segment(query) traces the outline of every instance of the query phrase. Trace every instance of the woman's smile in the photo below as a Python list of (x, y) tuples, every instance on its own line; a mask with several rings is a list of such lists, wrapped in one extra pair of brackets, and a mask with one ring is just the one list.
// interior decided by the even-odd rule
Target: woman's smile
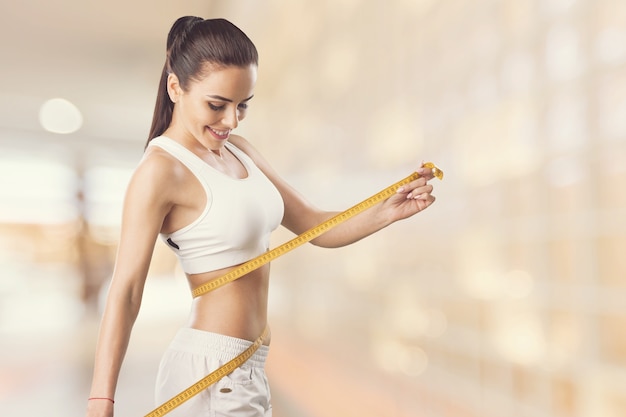
[(229, 138), (230, 133), (231, 129), (223, 130), (217, 130), (209, 126), (207, 126), (208, 130), (212, 133), (214, 137), (221, 140), (225, 140)]

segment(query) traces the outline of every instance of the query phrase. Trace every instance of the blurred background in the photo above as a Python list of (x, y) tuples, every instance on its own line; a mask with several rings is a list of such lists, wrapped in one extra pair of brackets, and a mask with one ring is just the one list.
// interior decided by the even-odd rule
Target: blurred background
[[(408, 174), (424, 160), (436, 162), (447, 174), (443, 182), (435, 181), (437, 203), (427, 211), (344, 249), (328, 250), (306, 246), (274, 262), (271, 295), (272, 347), (268, 367), (276, 417), (524, 417), (624, 417), (626, 411), (626, 2), (619, 0), (457, 0), (182, 1), (3, 0), (0, 29), (0, 408), (6, 416), (79, 416), (84, 414), (102, 301), (113, 267), (124, 189), (147, 138), (168, 30), (178, 16), (228, 17), (251, 37), (260, 51), (259, 80), (249, 115), (238, 131), (252, 141), (287, 179), (318, 206), (334, 210), (345, 209)], [(161, 353), (178, 328), (185, 323), (191, 294), (171, 253), (159, 242), (116, 396), (116, 417), (144, 415), (153, 408), (153, 383)], [(293, 236), (281, 229), (273, 237), (273, 247)]]

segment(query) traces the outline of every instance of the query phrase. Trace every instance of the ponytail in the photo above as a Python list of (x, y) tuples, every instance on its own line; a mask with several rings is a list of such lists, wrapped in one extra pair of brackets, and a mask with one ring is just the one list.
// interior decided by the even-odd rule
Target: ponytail
[(174, 104), (170, 99), (167, 90), (167, 81), (168, 77), (167, 62), (164, 66), (159, 83), (155, 107), (151, 126), (146, 147), (152, 138), (158, 137), (163, 134), (171, 122), (172, 118)]
[(205, 20), (199, 17), (185, 16), (176, 20), (168, 34), (166, 46), (166, 59), (159, 83), (153, 118), (146, 147), (152, 139), (163, 134), (171, 123), (173, 114), (174, 104), (170, 99), (167, 89), (167, 80), (170, 73), (176, 74), (181, 88), (186, 92), (190, 81), (200, 78), (206, 70), (205, 64), (212, 64), (217, 67), (258, 65), (258, 54), (256, 48), (250, 39), (237, 27), (225, 19), (217, 19)]

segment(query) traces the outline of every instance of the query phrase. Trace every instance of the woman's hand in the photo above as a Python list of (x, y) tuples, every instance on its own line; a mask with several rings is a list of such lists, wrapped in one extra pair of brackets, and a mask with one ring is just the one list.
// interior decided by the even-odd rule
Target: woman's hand
[(434, 174), (433, 169), (422, 166), (416, 171), (421, 177), (399, 188), (396, 194), (383, 202), (382, 209), (387, 212), (389, 217), (392, 222), (407, 218), (429, 207), (435, 200), (435, 196), (432, 196), (433, 186), (428, 182), (434, 178)]

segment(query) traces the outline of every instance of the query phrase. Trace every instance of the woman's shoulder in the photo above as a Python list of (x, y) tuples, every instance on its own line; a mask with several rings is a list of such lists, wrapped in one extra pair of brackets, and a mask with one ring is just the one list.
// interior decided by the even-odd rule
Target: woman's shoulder
[(183, 164), (175, 157), (163, 149), (155, 146), (147, 147), (142, 158), (136, 167), (133, 176), (133, 181), (143, 187), (155, 187), (165, 191), (170, 187), (177, 187), (185, 178), (186, 171)]
[(244, 153), (250, 158), (257, 164), (263, 162), (263, 158), (259, 152), (248, 140), (241, 136), (237, 135), (230, 135), (229, 142), (237, 148)]
[(245, 152), (248, 153), (248, 151), (251, 146), (250, 142), (245, 139), (244, 137), (237, 135), (231, 134), (228, 140), (233, 145)]

